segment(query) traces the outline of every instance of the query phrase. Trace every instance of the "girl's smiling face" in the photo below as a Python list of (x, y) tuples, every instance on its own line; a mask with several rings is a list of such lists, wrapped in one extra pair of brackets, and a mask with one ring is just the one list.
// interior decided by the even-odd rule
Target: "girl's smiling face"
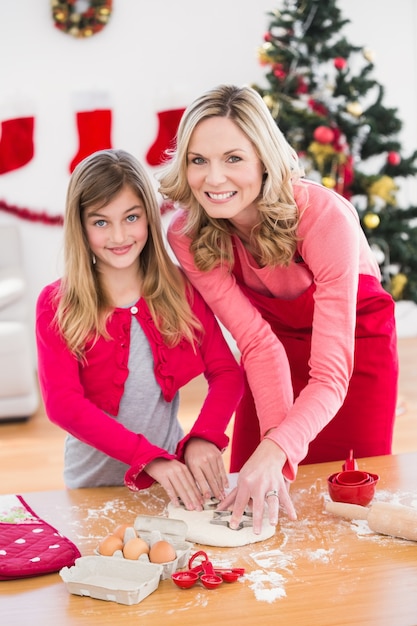
[(210, 217), (230, 220), (236, 226), (253, 226), (258, 220), (257, 200), (262, 188), (264, 167), (253, 145), (242, 130), (229, 118), (216, 116), (202, 121), (197, 125), (192, 134), (187, 153), (187, 179), (194, 196)]
[(88, 242), (92, 253), (95, 257), (97, 265), (101, 271), (112, 268), (121, 270), (129, 268), (136, 263), (148, 239), (148, 223), (145, 209), (141, 200), (130, 187), (125, 187), (105, 207), (95, 208), (87, 208), (83, 215), (83, 222)]

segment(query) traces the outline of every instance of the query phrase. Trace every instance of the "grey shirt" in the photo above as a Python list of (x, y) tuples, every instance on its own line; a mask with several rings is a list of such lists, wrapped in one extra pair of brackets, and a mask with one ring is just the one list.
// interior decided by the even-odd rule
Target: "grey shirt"
[[(120, 405), (119, 414), (113, 417), (131, 431), (142, 434), (153, 444), (174, 454), (177, 445), (184, 434), (178, 419), (179, 394), (178, 392), (171, 403), (164, 400), (161, 389), (154, 376), (154, 361), (149, 343), (139, 323), (133, 317), (131, 327), (131, 339), (128, 365), (129, 373)], [(64, 481), (68, 488), (74, 488), (123, 485), (125, 474), (129, 466), (80, 441), (68, 433), (65, 443), (64, 466)]]

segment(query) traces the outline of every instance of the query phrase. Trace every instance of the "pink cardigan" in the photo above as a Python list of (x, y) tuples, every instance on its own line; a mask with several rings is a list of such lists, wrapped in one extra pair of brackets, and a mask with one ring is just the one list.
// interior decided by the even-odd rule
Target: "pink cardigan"
[(43, 289), (37, 301), (36, 326), (39, 383), (47, 415), (51, 421), (84, 442), (130, 466), (125, 478), (126, 485), (132, 489), (142, 489), (154, 482), (143, 470), (144, 466), (156, 457), (175, 458), (164, 450), (150, 443), (140, 432), (140, 416), (138, 420), (138, 432), (131, 432), (106, 413), (117, 416), (128, 373), (128, 361), (132, 315), (136, 317), (148, 339), (153, 353), (156, 379), (161, 387), (165, 400), (172, 401), (178, 389), (203, 372), (208, 382), (208, 392), (198, 416), (189, 434), (178, 444), (176, 455), (182, 461), (185, 443), (192, 437), (199, 437), (212, 442), (222, 450), (227, 446), (228, 438), (224, 433), (243, 392), (243, 377), (241, 369), (231, 352), (212, 313), (198, 293), (194, 291), (192, 307), (205, 330), (201, 343), (194, 352), (189, 343), (184, 340), (175, 348), (167, 348), (156, 328), (145, 301), (141, 298), (132, 309), (116, 308), (108, 323), (108, 330), (113, 340), (107, 341), (101, 337), (87, 351), (87, 363), (83, 364), (69, 352), (53, 321), (56, 308), (53, 297), (59, 285), (59, 280)]
[[(198, 289), (217, 317), (232, 334), (242, 355), (242, 360), (255, 401), (262, 438), (272, 429), (267, 436), (278, 444), (286, 453), (288, 461), (283, 470), (288, 479), (294, 480), (298, 464), (306, 455), (309, 443), (337, 413), (345, 398), (353, 366), (355, 322), (359, 274), (366, 274), (380, 278), (380, 271), (359, 223), (358, 215), (353, 205), (332, 191), (312, 182), (303, 180), (293, 186), (300, 215), (298, 253), (288, 267), (259, 267), (238, 238), (234, 238), (246, 285), (264, 295), (291, 300), (301, 295), (314, 283), (314, 312), (309, 382), (294, 402), (289, 363), (283, 346), (259, 312), (243, 293), (228, 268), (218, 267), (209, 272), (200, 272), (195, 266), (189, 247), (190, 240), (179, 232), (185, 220), (186, 211), (179, 211), (169, 226), (168, 239), (179, 262), (192, 283)], [(297, 262), (297, 256), (302, 259), (302, 263)]]

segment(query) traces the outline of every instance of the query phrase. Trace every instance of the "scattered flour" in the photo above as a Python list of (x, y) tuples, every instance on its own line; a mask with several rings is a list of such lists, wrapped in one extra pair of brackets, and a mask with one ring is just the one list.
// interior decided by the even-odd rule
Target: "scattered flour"
[(322, 549), (318, 549), (314, 551), (308, 551), (307, 554), (308, 559), (312, 561), (320, 561), (324, 563), (329, 563), (331, 559), (332, 558), (330, 558), (334, 551), (333, 549), (329, 550)]
[(110, 516), (120, 510), (123, 506), (123, 502), (117, 498), (116, 500), (108, 501), (102, 507), (93, 509), (92, 507), (87, 510), (87, 520), (94, 519), (102, 518), (106, 518)]
[(386, 501), (395, 504), (400, 504), (412, 507), (417, 508), (416, 492), (393, 492), (386, 490), (377, 490), (375, 496), (375, 501)]
[(242, 582), (247, 581), (251, 583), (249, 586), (253, 591), (257, 600), (271, 603), (280, 598), (286, 597), (286, 593), (284, 585), (285, 581), (284, 577), (279, 573), (272, 571), (266, 572), (263, 570), (256, 570), (244, 575)]
[(205, 609), (208, 605), (209, 601), (209, 592), (204, 593), (199, 593), (191, 597), (191, 599), (187, 601), (184, 601), (185, 595), (181, 593), (178, 596), (178, 602), (173, 609), (166, 611), (167, 616), (168, 615), (176, 614), (180, 611), (186, 611), (192, 608), (200, 607)]
[(375, 533), (369, 528), (368, 523), (366, 520), (362, 520), (356, 519), (358, 520), (352, 520), (351, 523), (351, 528), (356, 532), (358, 536), (375, 535)]
[(271, 551), (261, 552), (251, 554), (251, 556), (257, 565), (268, 570), (279, 568), (278, 569), (290, 571), (290, 566), (292, 566), (294, 561), (294, 555), (287, 553), (285, 553), (280, 550), (275, 550)]

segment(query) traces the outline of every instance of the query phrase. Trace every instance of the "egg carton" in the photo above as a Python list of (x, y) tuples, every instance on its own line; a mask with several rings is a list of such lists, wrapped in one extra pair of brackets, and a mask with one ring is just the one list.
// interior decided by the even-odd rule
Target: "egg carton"
[(187, 566), (193, 546), (193, 544), (185, 540), (188, 530), (187, 524), (184, 521), (155, 516), (150, 516), (143, 515), (135, 517), (134, 526), (135, 532), (152, 546), (156, 541), (163, 540), (168, 541), (174, 548), (176, 552), (176, 560), (165, 563), (162, 563), (163, 568), (162, 579), (170, 578), (171, 574), (177, 570)]
[(158, 588), (162, 573), (163, 566), (141, 560), (135, 561), (102, 556), (86, 556), (78, 558), (73, 566), (62, 568), (59, 573), (69, 592), (76, 595), (87, 596), (96, 599), (115, 602), (126, 605), (131, 605), (139, 603)]
[[(124, 535), (124, 544), (130, 539), (139, 536), (147, 542), (150, 547), (158, 541), (163, 540), (167, 541), (174, 547), (176, 554), (176, 558), (172, 561), (162, 563), (162, 568), (161, 579), (169, 579), (176, 570), (187, 567), (193, 544), (184, 540), (188, 530), (187, 524), (184, 521), (154, 516), (148, 516), (144, 515), (136, 517), (133, 527), (126, 528)], [(125, 560), (122, 550), (116, 550), (112, 557), (106, 557), (100, 554), (96, 547), (94, 553), (102, 558), (111, 558)], [(148, 555), (142, 553), (137, 560), (143, 563), (150, 563)]]

